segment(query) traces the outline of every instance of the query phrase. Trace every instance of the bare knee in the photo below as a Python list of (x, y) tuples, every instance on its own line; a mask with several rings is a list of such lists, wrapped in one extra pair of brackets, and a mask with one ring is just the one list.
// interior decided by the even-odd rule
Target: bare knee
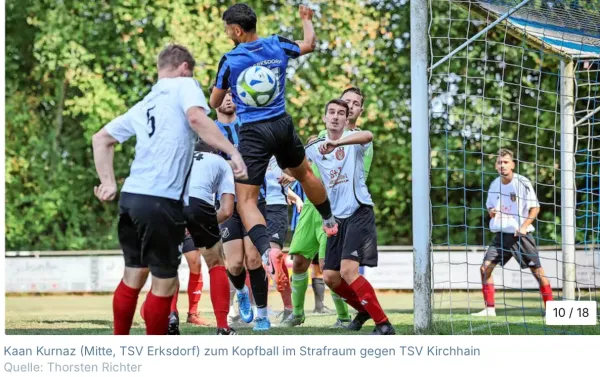
[(147, 280), (149, 273), (149, 268), (139, 268), (125, 267), (123, 278), (123, 283), (129, 287), (135, 289), (141, 289), (145, 284)]
[(255, 270), (261, 267), (262, 265), (262, 260), (260, 255), (258, 251), (254, 248), (253, 247), (253, 251), (248, 252), (247, 250), (246, 255), (246, 265), (249, 270)]
[(152, 287), (151, 291), (155, 296), (164, 297), (170, 297), (174, 295), (179, 283), (177, 277), (164, 279), (153, 277), (152, 280)]
[(224, 266), (224, 260), (222, 256), (222, 245), (220, 241), (211, 248), (206, 249), (202, 254), (205, 260), (208, 269), (218, 266)]
[(193, 250), (189, 252), (184, 254), (189, 267), (190, 272), (195, 274), (199, 274), (201, 270), (201, 261), (200, 254), (197, 250)]
[(311, 176), (314, 177), (314, 174), (311, 169), (310, 166), (305, 158), (301, 164), (297, 167), (293, 168), (289, 168), (289, 170), (292, 176), (297, 180), (301, 182), (305, 182), (306, 180), (311, 178)]
[(296, 254), (293, 259), (293, 263), (292, 270), (294, 274), (302, 274), (308, 271), (308, 268), (311, 262), (301, 255)]
[(359, 268), (355, 268), (352, 266), (342, 266), (340, 272), (342, 279), (349, 284), (353, 283), (360, 275), (358, 269)]
[(334, 289), (338, 287), (341, 284), (342, 278), (339, 272), (331, 270), (326, 270), (324, 271), (323, 272), (323, 279), (325, 283), (329, 288)]
[(490, 279), (492, 276), (492, 275), (495, 265), (487, 264), (483, 264), (480, 268), (480, 273), (483, 281)]

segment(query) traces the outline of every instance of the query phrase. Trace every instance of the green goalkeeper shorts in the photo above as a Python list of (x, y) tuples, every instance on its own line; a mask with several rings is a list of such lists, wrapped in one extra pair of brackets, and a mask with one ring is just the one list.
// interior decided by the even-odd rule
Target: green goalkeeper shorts
[(322, 227), (323, 221), (321, 216), (313, 205), (305, 205), (300, 215), (292, 240), (289, 255), (301, 255), (311, 261), (318, 252), (320, 259), (325, 258), (325, 254), (327, 241), (327, 237)]

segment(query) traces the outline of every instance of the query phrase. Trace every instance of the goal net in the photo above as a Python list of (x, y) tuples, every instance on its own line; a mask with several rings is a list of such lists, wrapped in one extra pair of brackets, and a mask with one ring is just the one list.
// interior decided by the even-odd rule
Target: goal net
[(540, 213), (532, 224), (542, 266), (552, 288), (554, 300), (600, 300), (600, 79), (600, 1), (554, 0), (429, 0), (429, 115), (431, 232), (431, 266), (433, 322), (437, 332), (455, 334), (522, 334), (587, 333), (588, 329), (581, 326), (545, 326), (543, 301), (538, 282), (529, 268), (522, 268), (516, 260), (528, 252), (524, 250), (509, 253), (513, 258), (503, 266), (497, 265), (493, 273), (495, 316), (474, 316), (486, 307), (482, 290), (481, 268), (487, 246), (494, 241), (486, 201), (491, 182), (499, 176), (494, 164), (500, 148), (510, 149), (514, 155), (516, 173), (530, 180), (540, 204)]

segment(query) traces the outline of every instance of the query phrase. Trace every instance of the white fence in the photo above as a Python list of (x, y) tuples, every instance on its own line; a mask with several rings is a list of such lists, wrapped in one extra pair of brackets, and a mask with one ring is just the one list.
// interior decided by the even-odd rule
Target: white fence
[[(7, 252), (5, 260), (6, 264), (6, 293), (112, 292), (121, 278), (124, 265), (123, 258), (118, 251), (91, 252)], [(434, 289), (477, 289), (481, 288), (479, 269), (483, 256), (483, 249), (464, 249), (460, 251), (434, 251), (433, 283)], [(380, 248), (378, 268), (365, 268), (365, 275), (376, 289), (394, 289), (411, 290), (413, 286), (413, 261), (411, 247), (386, 246)], [(577, 288), (582, 289), (600, 289), (600, 251), (580, 251), (576, 252), (577, 276)], [(513, 289), (537, 289), (537, 283), (528, 270), (520, 270), (516, 262), (512, 260), (503, 268), (497, 268), (494, 273), (495, 285), (500, 288)], [(562, 268), (560, 251), (544, 249), (541, 253), (542, 264), (555, 290), (562, 287)], [(188, 267), (184, 257), (180, 269), (180, 278), (182, 290), (187, 289)], [(203, 264), (204, 290), (208, 290), (210, 286), (209, 276), (205, 265)], [(143, 289), (149, 289), (150, 281)]]

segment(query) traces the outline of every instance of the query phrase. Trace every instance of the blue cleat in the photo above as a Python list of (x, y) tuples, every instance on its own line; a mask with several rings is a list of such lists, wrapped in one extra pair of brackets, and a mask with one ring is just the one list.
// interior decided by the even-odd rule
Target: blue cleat
[(252, 309), (248, 289), (247, 291), (247, 287), (242, 293), (238, 292), (237, 294), (237, 298), (240, 317), (243, 321), (247, 323), (251, 323), (254, 318), (254, 314)]
[(255, 321), (255, 325), (253, 329), (253, 331), (266, 331), (270, 330), (271, 326), (271, 325), (270, 321), (268, 317), (263, 317), (265, 318), (257, 318)]

